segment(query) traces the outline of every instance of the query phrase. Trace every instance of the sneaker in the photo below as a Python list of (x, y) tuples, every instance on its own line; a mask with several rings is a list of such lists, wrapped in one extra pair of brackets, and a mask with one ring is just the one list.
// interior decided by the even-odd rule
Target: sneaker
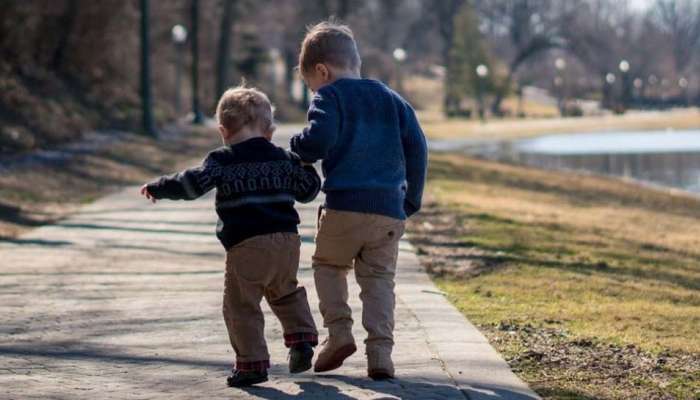
[(227, 377), (227, 382), (228, 386), (233, 387), (244, 387), (268, 381), (268, 376), (267, 371), (246, 371), (232, 370), (232, 374)]
[(339, 368), (347, 358), (353, 354), (357, 349), (352, 336), (342, 338), (338, 336), (329, 336), (324, 343), (314, 366), (314, 372), (327, 372)]
[(310, 343), (306, 342), (302, 342), (292, 346), (289, 351), (289, 372), (292, 374), (300, 373), (309, 370), (312, 365), (312, 360), (314, 353), (313, 349)]

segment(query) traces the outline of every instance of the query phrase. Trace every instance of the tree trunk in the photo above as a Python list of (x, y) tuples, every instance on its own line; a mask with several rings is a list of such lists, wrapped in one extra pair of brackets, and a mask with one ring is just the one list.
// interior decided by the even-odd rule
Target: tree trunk
[(286, 96), (289, 100), (293, 98), (294, 77), (294, 68), (297, 62), (296, 58), (297, 56), (296, 52), (292, 48), (288, 48), (284, 50), (285, 70), (285, 88)]
[(51, 68), (56, 71), (58, 71), (62, 69), (66, 51), (70, 37), (74, 28), (78, 10), (77, 5), (77, 0), (69, 0), (66, 7), (65, 13), (61, 16), (60, 21), (61, 30), (57, 45), (53, 53), (51, 61)]
[(142, 129), (147, 135), (155, 136), (156, 132), (153, 118), (152, 105), (150, 58), (149, 16), (149, 0), (140, 0), (140, 9), (141, 13), (140, 17), (141, 55), (141, 68), (140, 80), (141, 92), (142, 114)]
[(215, 91), (216, 98), (214, 100), (216, 103), (229, 84), (228, 76), (230, 56), (230, 48), (232, 25), (234, 11), (233, 11), (235, 0), (224, 0), (220, 31), (220, 35), (218, 44), (217, 65), (217, 75)]
[(350, 13), (351, 7), (350, 0), (339, 0), (338, 9), (336, 15), (343, 23), (346, 19)]
[(198, 80), (199, 76), (198, 72), (199, 66), (198, 26), (198, 22), (199, 0), (191, 0), (191, 8), (190, 12), (191, 24), (191, 41), (192, 63), (191, 75), (192, 89), (193, 124), (201, 124), (203, 121), (203, 117), (200, 108), (198, 88), (199, 84)]

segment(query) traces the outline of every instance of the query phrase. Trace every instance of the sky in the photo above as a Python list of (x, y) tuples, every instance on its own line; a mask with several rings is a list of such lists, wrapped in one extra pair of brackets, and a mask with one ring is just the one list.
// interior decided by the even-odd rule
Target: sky
[(653, 4), (654, 0), (629, 0), (632, 7), (636, 9), (641, 11), (645, 11)]

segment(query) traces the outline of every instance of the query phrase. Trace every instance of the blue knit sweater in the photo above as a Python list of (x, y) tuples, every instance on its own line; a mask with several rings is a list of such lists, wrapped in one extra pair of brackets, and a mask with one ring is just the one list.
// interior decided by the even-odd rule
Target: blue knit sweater
[(314, 162), (322, 158), (322, 169), (325, 179), (323, 190), (326, 194), (326, 206), (331, 209), (379, 214), (403, 220), (419, 210), (426, 176), (427, 156), (426, 140), (412, 108), (403, 98), (379, 81), (366, 79), (340, 79), (320, 88), (314, 96), (308, 112), (308, 127), (291, 139), (291, 149), (306, 162)]

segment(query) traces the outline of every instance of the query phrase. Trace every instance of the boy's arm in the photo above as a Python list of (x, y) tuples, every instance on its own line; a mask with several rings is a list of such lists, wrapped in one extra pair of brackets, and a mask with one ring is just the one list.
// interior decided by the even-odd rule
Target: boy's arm
[(402, 138), (402, 142), (403, 150), (406, 162), (406, 170), (407, 190), (404, 205), (405, 214), (409, 217), (420, 210), (427, 170), (427, 146), (425, 136), (410, 105), (405, 104), (404, 121), (404, 128)]
[(291, 150), (299, 155), (304, 162), (313, 163), (320, 159), (323, 159), (334, 144), (336, 140), (340, 126), (340, 112), (335, 95), (330, 87), (326, 86), (318, 90), (312, 100), (307, 116), (309, 124), (301, 133), (296, 135), (291, 138), (290, 143)]
[(210, 155), (203, 161), (202, 165), (168, 176), (164, 176), (153, 182), (146, 184), (146, 191), (153, 199), (190, 200), (197, 199), (215, 187), (216, 183), (215, 176), (215, 171), (217, 164)]
[(317, 197), (322, 185), (321, 180), (315, 168), (311, 165), (306, 165), (298, 162), (295, 166), (295, 200), (302, 203), (308, 203), (312, 201)]

